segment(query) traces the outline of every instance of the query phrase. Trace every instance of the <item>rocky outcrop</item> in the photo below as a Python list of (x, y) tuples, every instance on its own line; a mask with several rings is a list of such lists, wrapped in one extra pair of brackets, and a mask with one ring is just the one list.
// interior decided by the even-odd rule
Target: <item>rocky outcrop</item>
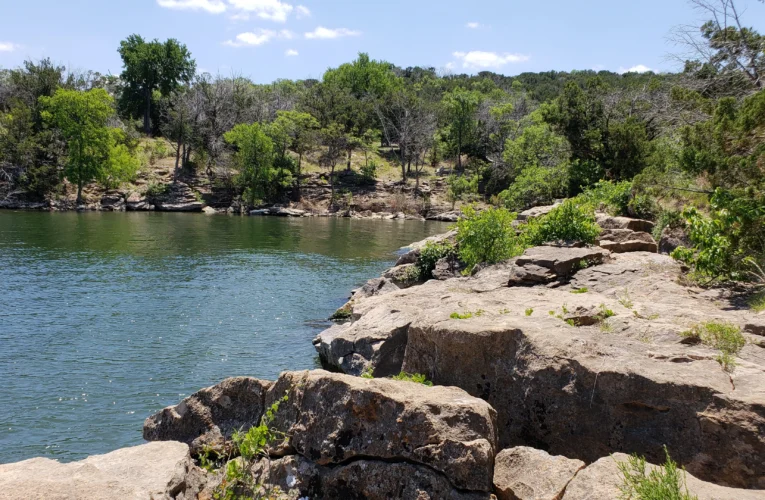
[(663, 229), (659, 243), (659, 251), (664, 254), (670, 254), (679, 247), (691, 247), (692, 244), (684, 228), (676, 227), (667, 227)]
[(269, 216), (292, 217), (303, 217), (307, 215), (307, 211), (297, 209), (279, 206), (273, 206), (273, 207), (261, 209), (252, 210), (248, 213), (252, 216)]
[[(300, 482), (307, 490), (317, 487), (314, 476), (319, 475), (323, 491), (341, 491), (350, 483), (379, 492), (368, 498), (384, 498), (376, 495), (398, 490), (430, 488), (431, 498), (471, 498), (457, 495), (462, 490), (487, 493), (491, 491), (496, 443), (495, 413), (489, 404), (454, 387), (427, 387), (421, 384), (380, 379), (367, 379), (317, 370), (308, 372), (286, 372), (273, 384), (252, 379), (232, 379), (188, 398), (176, 407), (166, 409), (146, 421), (144, 434), (147, 439), (180, 439), (197, 443), (213, 433), (216, 438), (234, 423), (249, 422), (239, 427), (245, 430), (260, 421), (264, 408), (252, 387), (268, 388), (264, 407), (280, 402), (271, 427), (288, 438), (285, 443), (276, 443), (271, 450), (273, 456), (290, 458), (279, 463), (286, 470), (304, 470), (301, 481), (293, 480), (290, 489)], [(378, 477), (390, 476), (377, 485), (370, 477), (355, 477), (355, 471), (366, 461)], [(200, 425), (200, 415), (209, 415), (207, 425)], [(199, 429), (197, 436), (193, 436), (193, 429)], [(163, 431), (157, 431), (158, 422)]]
[(610, 251), (614, 253), (621, 253), (642, 251), (653, 253), (658, 253), (658, 246), (652, 235), (646, 232), (640, 232), (627, 229), (605, 229), (598, 238), (596, 244), (602, 248)]
[(143, 437), (148, 441), (179, 441), (190, 445), (192, 454), (197, 455), (207, 448), (215, 450), (222, 453), (226, 451), (225, 444), (235, 430), (246, 429), (259, 424), (264, 411), (266, 394), (272, 383), (248, 377), (230, 378), (217, 385), (204, 389), (185, 399), (178, 406), (169, 407), (150, 417), (144, 422)]
[[(623, 484), (623, 475), (619, 468), (620, 464), (626, 464), (629, 460), (629, 456), (619, 453), (599, 460), (577, 473), (572, 479), (565, 491), (564, 500), (595, 500), (624, 498), (621, 488)], [(685, 491), (701, 500), (760, 500), (765, 498), (765, 492), (723, 487), (707, 482), (701, 481), (688, 472), (683, 475), (685, 485), (681, 485), (681, 491)], [(646, 468), (647, 473), (663, 468), (654, 465), (648, 464)]]
[(79, 462), (64, 464), (45, 458), (37, 458), (13, 464), (0, 465), (0, 500), (78, 500), (82, 499), (119, 500), (129, 499), (142, 500), (158, 500), (162, 499), (189, 500), (197, 498), (197, 493), (203, 489), (206, 480), (204, 472), (195, 466), (189, 454), (188, 445), (174, 442), (148, 444), (119, 450), (105, 455), (93, 456)]
[[(742, 326), (756, 323), (758, 316), (735, 307), (721, 292), (692, 288), (677, 283), (682, 267), (669, 257), (647, 252), (612, 254), (602, 249), (545, 247), (528, 250), (523, 257), (483, 269), (473, 276), (428, 282), (423, 285), (357, 300), (352, 307), (352, 321), (317, 337), (321, 358), (338, 368), (354, 374), (386, 362), (383, 352), (389, 339), (395, 347), (394, 372), (400, 351), (404, 350), (402, 371), (422, 373), (439, 385), (456, 386), (490, 403), (497, 411), (500, 446), (531, 446), (590, 463), (614, 452), (638, 452), (654, 462), (663, 462), (662, 445), (667, 445), (673, 457), (697, 477), (729, 486), (765, 488), (765, 386), (765, 355), (759, 346), (747, 343), (739, 355), (734, 373), (726, 373), (716, 361), (719, 352), (703, 345), (684, 345), (680, 333), (703, 321), (727, 321)], [(395, 311), (405, 312), (407, 319), (393, 321)], [(367, 337), (366, 331), (374, 328), (375, 335)], [(349, 353), (354, 362), (344, 362)]]
[(652, 233), (655, 223), (645, 220), (628, 218), (628, 217), (611, 216), (603, 213), (596, 213), (596, 223), (603, 229), (626, 229), (637, 232), (641, 232)]
[(102, 196), (100, 203), (102, 210), (107, 211), (126, 211), (126, 202), (124, 196), (120, 193), (107, 193)]
[(522, 221), (526, 221), (546, 215), (556, 208), (562, 204), (560, 203), (556, 203), (548, 206), (537, 206), (519, 213), (517, 216), (517, 220)]
[(564, 493), (569, 483), (579, 471), (585, 467), (585, 463), (579, 460), (574, 460), (559, 456), (555, 457), (550, 455), (543, 451), (525, 447), (504, 450), (497, 455), (495, 462), (494, 485), (498, 500), (560, 500)]

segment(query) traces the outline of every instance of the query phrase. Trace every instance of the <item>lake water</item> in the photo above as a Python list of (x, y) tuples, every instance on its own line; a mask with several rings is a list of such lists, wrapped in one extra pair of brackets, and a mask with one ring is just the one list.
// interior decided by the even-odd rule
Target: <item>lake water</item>
[(44, 213), (0, 211), (0, 464), (45, 455), (66, 461), (141, 443), (142, 422), (147, 416), (229, 376), (246, 375), (273, 380), (281, 371), (315, 368), (318, 364), (311, 340), (328, 325), (326, 318), (345, 301), (351, 290), (392, 264), (400, 247), (446, 230), (446, 224), (409, 221), (373, 221), (316, 218), (289, 219), (146, 213)]

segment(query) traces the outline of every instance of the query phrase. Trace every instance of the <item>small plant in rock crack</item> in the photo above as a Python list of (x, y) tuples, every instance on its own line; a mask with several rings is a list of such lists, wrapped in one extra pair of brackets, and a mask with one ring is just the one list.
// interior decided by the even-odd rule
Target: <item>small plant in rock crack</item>
[(363, 371), (360, 376), (361, 378), (368, 379), (373, 379), (375, 378), (373, 374), (373, 369), (370, 365), (363, 370)]
[(461, 313), (453, 312), (450, 316), (451, 319), (464, 320), (469, 319), (475, 317), (479, 317), (483, 315), (486, 311), (478, 309), (480, 310), (473, 312), (468, 311)]
[(618, 463), (619, 470), (622, 476), (622, 483), (620, 487), (622, 494), (621, 499), (648, 500), (698, 500), (697, 496), (691, 495), (687, 488), (684, 468), (678, 468), (677, 463), (673, 462), (665, 446), (666, 461), (663, 467), (649, 468), (645, 458), (635, 455), (631, 456), (627, 462)]
[(695, 343), (701, 343), (719, 350), (721, 354), (716, 358), (726, 372), (731, 372), (735, 367), (735, 357), (746, 344), (746, 340), (738, 326), (731, 323), (723, 322), (710, 321), (693, 326), (689, 331), (682, 332), (681, 335), (690, 342)]
[(252, 427), (245, 432), (241, 431), (234, 432), (232, 436), (235, 451), (239, 456), (227, 462), (223, 480), (212, 496), (216, 500), (268, 500), (278, 497), (280, 493), (278, 487), (270, 487), (267, 481), (258, 482), (253, 473), (253, 469), (260, 460), (271, 460), (267, 448), (281, 440), (287, 442), (288, 436), (272, 427), (276, 413), (282, 403), (289, 401), (286, 395), (270, 407), (262, 418), (260, 425)]
[(614, 311), (608, 308), (605, 304), (601, 304), (599, 307), (599, 311), (598, 315), (601, 321), (605, 321), (605, 320), (614, 316), (616, 316), (615, 315)]
[(589, 291), (587, 287), (583, 287), (571, 291), (572, 294), (584, 294), (589, 292), (587, 291)]
[(525, 310), (525, 314), (528, 318), (529, 317), (534, 313), (534, 309), (533, 308), (529, 308)]
[(505, 315), (510, 314), (510, 310), (506, 308), (505, 308), (499, 311), (500, 316), (501, 315)]
[(430, 387), (434, 385), (425, 375), (421, 374), (411, 374), (404, 372), (402, 372), (397, 375), (392, 377), (393, 380), (410, 382), (414, 383), (418, 383)]
[(634, 304), (630, 296), (629, 291), (626, 287), (621, 294), (617, 296), (618, 302), (624, 307), (628, 309), (633, 309)]

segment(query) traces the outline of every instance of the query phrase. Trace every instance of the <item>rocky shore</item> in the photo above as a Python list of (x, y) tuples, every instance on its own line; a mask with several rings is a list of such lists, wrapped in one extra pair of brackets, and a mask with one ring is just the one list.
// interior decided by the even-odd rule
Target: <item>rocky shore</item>
[[(286, 372), (273, 382), (244, 377), (228, 379), (148, 418), (143, 426), (147, 444), (67, 465), (41, 458), (0, 467), (0, 498), (138, 498), (213, 499), (226, 479), (224, 469), (243, 460), (236, 457), (235, 432), (259, 426), (267, 416), (269, 430), (282, 438), (268, 442), (265, 455), (247, 467), (258, 483), (281, 491), (275, 498), (347, 499), (616, 499), (621, 495), (623, 465), (633, 452), (646, 457), (651, 465), (665, 463), (665, 448), (686, 471), (685, 485), (698, 499), (764, 499), (765, 490), (765, 315), (749, 311), (733, 293), (689, 285), (679, 264), (659, 252), (683, 236), (669, 233), (659, 243), (652, 239), (650, 222), (599, 215), (598, 224), (604, 229), (596, 247), (538, 246), (507, 262), (482, 268), (467, 278), (459, 272), (459, 264), (445, 259), (436, 265), (435, 278), (423, 283), (408, 280), (425, 242), (412, 245), (394, 267), (357, 290), (336, 316), (347, 319), (319, 335), (314, 344), (327, 371)], [(740, 331), (746, 342), (732, 366), (722, 366), (718, 351), (683, 333), (704, 324), (723, 324)], [(385, 378), (402, 372), (423, 374), (434, 386)], [(225, 457), (219, 468), (204, 467), (209, 456)], [(430, 241), (454, 239), (448, 233)]]

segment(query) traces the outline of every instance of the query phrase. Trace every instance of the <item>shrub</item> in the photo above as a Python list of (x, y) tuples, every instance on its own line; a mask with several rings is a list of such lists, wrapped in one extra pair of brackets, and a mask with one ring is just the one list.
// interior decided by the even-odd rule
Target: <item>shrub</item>
[(433, 383), (427, 379), (425, 375), (421, 374), (410, 374), (405, 372), (401, 372), (401, 373), (397, 375), (392, 377), (393, 380), (404, 381), (418, 383), (429, 387), (433, 387)]
[(765, 196), (750, 191), (746, 192), (735, 192), (717, 189), (711, 199), (712, 212), (709, 218), (694, 208), (689, 208), (682, 212), (688, 227), (689, 236), (694, 248), (679, 247), (672, 253), (672, 257), (693, 267), (696, 272), (713, 280), (747, 281), (752, 280), (765, 281), (765, 241), (762, 237), (765, 232)]
[(744, 347), (746, 341), (738, 326), (730, 323), (710, 321), (696, 325), (688, 331), (681, 333), (682, 336), (690, 339), (694, 339), (730, 355), (735, 355)]
[(453, 210), (457, 201), (468, 199), (472, 195), (477, 195), (478, 192), (479, 176), (477, 175), (470, 177), (464, 175), (460, 176), (451, 175), (447, 179), (448, 190), (447, 191), (447, 199), (451, 204)]
[(150, 199), (156, 199), (161, 198), (168, 194), (170, 190), (171, 186), (169, 184), (157, 183), (153, 182), (148, 185), (146, 192), (146, 196)]
[(584, 294), (589, 292), (587, 291), (589, 291), (587, 287), (581, 287), (583, 288), (576, 289), (571, 291), (572, 294)]
[(501, 192), (496, 198), (509, 210), (524, 210), (533, 206), (544, 205), (553, 203), (555, 199), (565, 197), (568, 187), (568, 169), (564, 166), (549, 168), (534, 166), (525, 168), (509, 188)]
[(467, 265), (467, 272), (471, 271), (478, 263), (487, 263), (492, 264), (505, 260), (522, 253), (524, 249), (523, 242), (517, 237), (512, 223), (515, 219), (515, 214), (501, 208), (490, 208), (479, 213), (472, 207), (463, 208), (464, 217), (456, 223), (459, 258)]
[(677, 210), (664, 210), (659, 214), (652, 234), (655, 240), (659, 241), (665, 228), (669, 228), (671, 229), (685, 227), (685, 220), (681, 212)]
[(376, 179), (377, 175), (377, 167), (376, 162), (372, 161), (367, 164), (361, 166), (360, 170), (362, 178), (368, 183), (374, 183)]
[(765, 292), (761, 292), (753, 295), (749, 297), (748, 302), (749, 307), (755, 312), (760, 312), (765, 311)]
[(662, 468), (656, 468), (648, 473), (646, 459), (633, 454), (628, 461), (618, 464), (623, 479), (621, 487), (622, 498), (644, 500), (697, 500), (696, 496), (691, 495), (688, 491), (685, 480), (685, 473), (683, 469), (679, 469), (676, 463), (672, 461), (665, 446), (666, 461)]
[(579, 205), (573, 200), (567, 200), (560, 206), (551, 211), (548, 215), (530, 221), (526, 228), (525, 238), (528, 245), (535, 246), (557, 241), (568, 242), (580, 242), (592, 245), (602, 230), (597, 225), (590, 205)]
[(626, 181), (616, 183), (601, 180), (592, 187), (586, 190), (576, 198), (579, 202), (589, 204), (612, 215), (628, 215), (631, 198), (632, 182)]
[(656, 203), (650, 196), (642, 194), (633, 197), (629, 202), (627, 211), (629, 216), (650, 220), (655, 220), (660, 210), (659, 206)]
[(433, 278), (432, 273), (435, 268), (438, 261), (444, 258), (449, 258), (455, 256), (455, 250), (452, 244), (448, 242), (440, 242), (438, 243), (428, 242), (421, 251), (416, 263), (416, 267), (418, 271), (418, 279), (425, 281)]
[(528, 318), (529, 317), (533, 314), (534, 310), (533, 308), (529, 308), (525, 310), (525, 314)]

